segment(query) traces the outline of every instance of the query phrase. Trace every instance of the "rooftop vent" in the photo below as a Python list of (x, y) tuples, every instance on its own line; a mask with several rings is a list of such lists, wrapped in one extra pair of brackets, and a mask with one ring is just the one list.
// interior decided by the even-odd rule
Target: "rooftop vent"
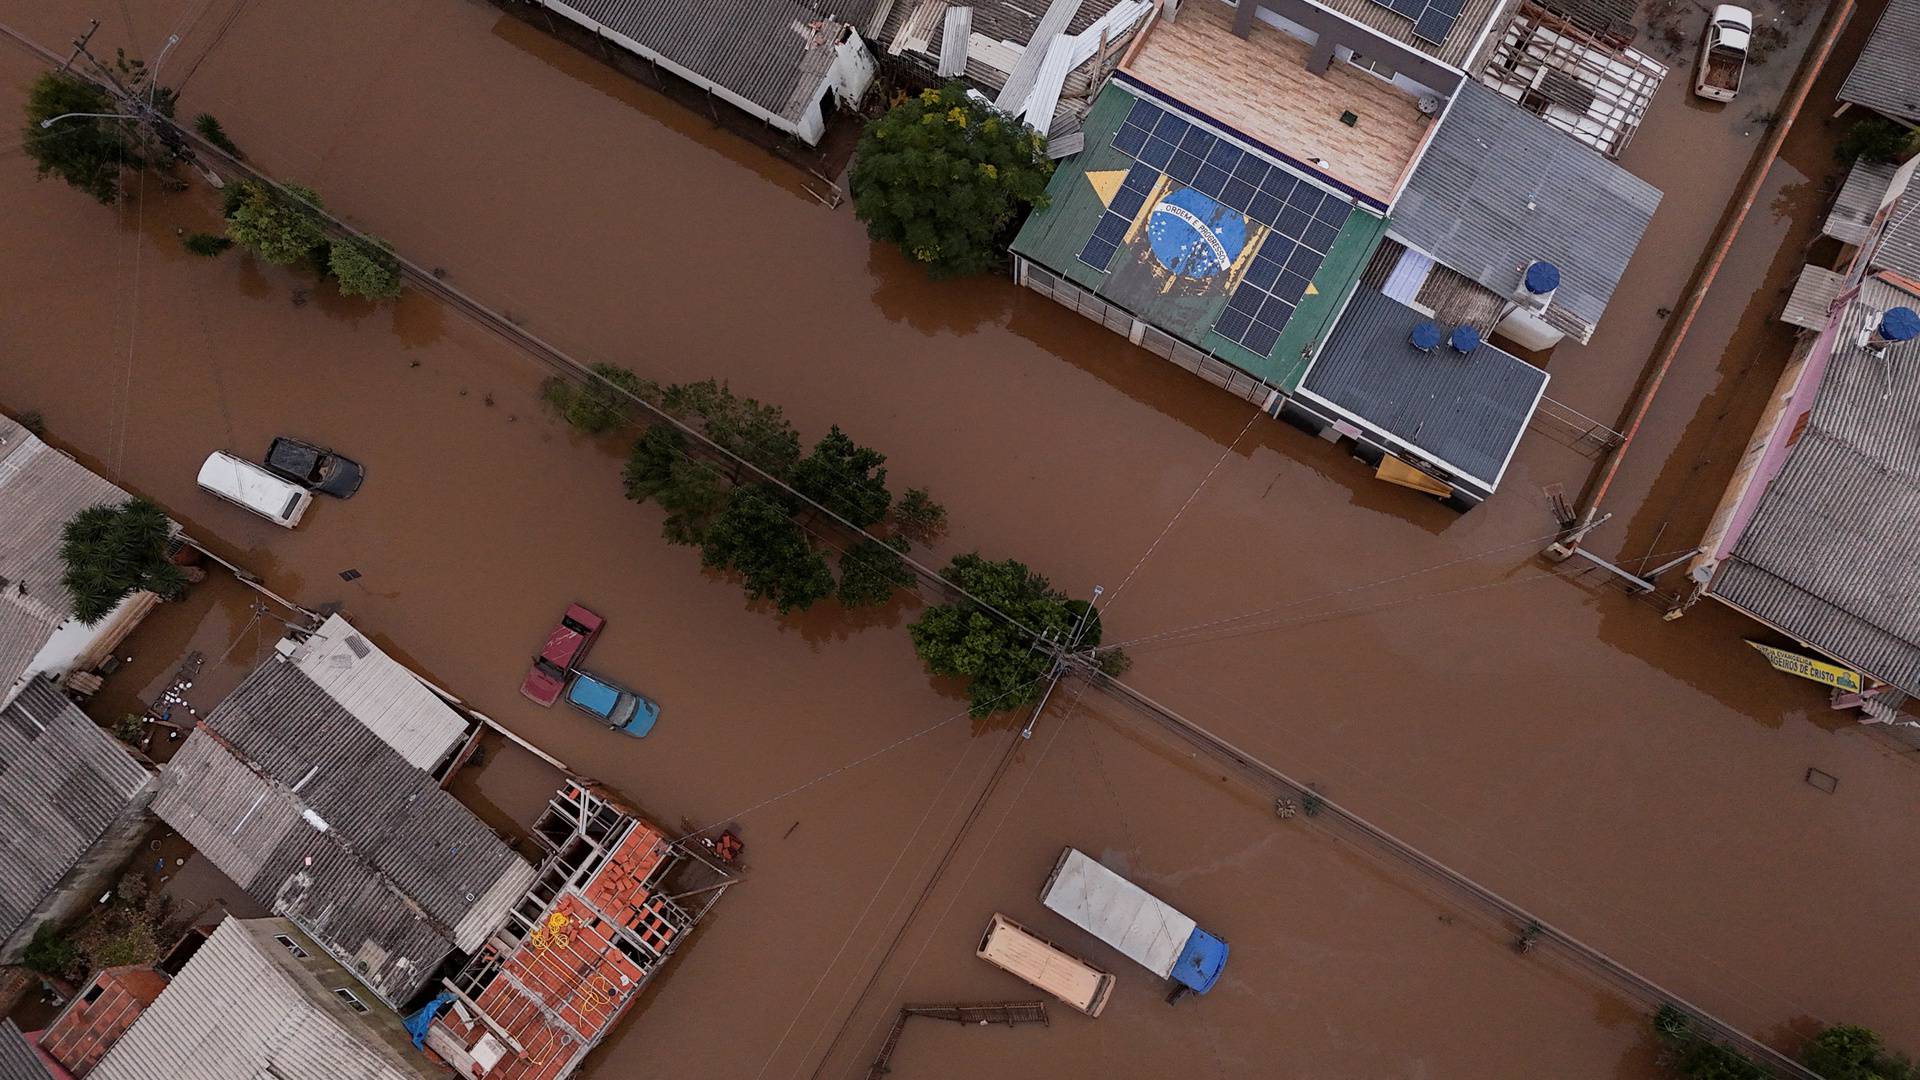
[(1454, 329), (1448, 339), (1449, 346), (1453, 351), (1463, 354), (1471, 354), (1481, 345), (1481, 338), (1479, 332), (1471, 326), (1461, 325)]
[(1443, 336), (1440, 327), (1432, 321), (1423, 321), (1414, 327), (1409, 337), (1409, 342), (1414, 349), (1424, 353), (1432, 353), (1440, 344)]

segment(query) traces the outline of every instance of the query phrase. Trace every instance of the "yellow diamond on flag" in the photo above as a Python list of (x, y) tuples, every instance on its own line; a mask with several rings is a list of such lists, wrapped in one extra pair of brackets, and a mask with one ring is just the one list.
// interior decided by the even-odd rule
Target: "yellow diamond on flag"
[(1310, 282), (1306, 288), (1305, 295), (1313, 296), (1314, 295), (1319, 295), (1319, 290)]
[(1086, 177), (1104, 204), (1109, 206), (1122, 185), (1127, 174), (1125, 170), (1087, 171)]

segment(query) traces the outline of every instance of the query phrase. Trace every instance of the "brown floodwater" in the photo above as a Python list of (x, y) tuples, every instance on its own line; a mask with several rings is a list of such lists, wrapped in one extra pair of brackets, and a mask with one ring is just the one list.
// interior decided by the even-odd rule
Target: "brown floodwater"
[[(1138, 639), (1132, 682), (1710, 1010), (1776, 1040), (1814, 1020), (1868, 1022), (1905, 1047), (1920, 1046), (1913, 944), (1897, 932), (1920, 878), (1915, 761), (1826, 708), (1818, 688), (1773, 675), (1739, 640), (1754, 628), (1704, 604), (1678, 623), (1590, 578), (1558, 579), (1532, 557), (1554, 526), (1542, 487), (1578, 492), (1592, 462), (1546, 437), (1524, 442), (1500, 496), (1465, 518), (1374, 481), (1336, 449), (1281, 426), (1065, 310), (999, 280), (935, 284), (808, 196), (791, 168), (489, 6), (466, 0), (335, 7), (166, 0), (111, 12), (96, 40), (148, 54), (177, 26), (184, 112), (212, 111), (261, 168), (316, 186), (341, 213), (568, 350), (664, 380), (716, 377), (785, 408), (808, 438), (834, 423), (887, 452), (895, 486), (931, 487), (956, 523), (938, 557), (973, 548), (1027, 559), (1073, 593), (1107, 587), (1109, 640)], [(1169, 1009), (1145, 973), (1117, 966), (1121, 992), (1100, 1022), (1057, 1009), (1049, 1029), (975, 1030), (918, 1022), (896, 1058), (896, 1076), (993, 1075), (1650, 1076), (1645, 1017), (1582, 975), (1509, 948), (1512, 931), (1422, 889), (1376, 855), (1294, 825), (1109, 701), (1060, 695), (922, 904), (919, 894), (1007, 746), (1008, 725), (966, 722), (954, 687), (926, 678), (901, 631), (910, 607), (855, 622), (830, 609), (778, 620), (657, 536), (658, 514), (619, 498), (620, 440), (575, 436), (540, 410), (537, 366), (484, 329), (418, 295), (367, 306), (241, 256), (188, 257), (175, 231), (209, 227), (215, 201), (202, 188), (105, 209), (32, 173), (18, 153), (0, 156), (7, 258), (0, 267), (0, 405), (44, 412), (51, 436), (304, 605), (337, 603), (386, 649), (560, 758), (611, 783), (665, 823), (737, 822), (748, 873), (591, 1065), (591, 1076), (844, 1076), (861, 1070), (901, 1001), (1006, 1000), (1029, 992), (971, 956), (976, 930), (998, 908), (1108, 965), (1124, 965), (1037, 910), (1037, 886), (1062, 844), (1111, 857), (1235, 944), (1223, 987)], [(1620, 477), (1594, 549), (1632, 559), (1690, 547), (1786, 351), (1768, 311), (1828, 168), (1814, 130), (1796, 137)], [(1595, 342), (1554, 354), (1550, 394), (1603, 421), (1618, 416), (1760, 133), (1747, 118), (1783, 88), (1810, 21), (1729, 110), (1697, 106), (1679, 61), (1625, 161), (1668, 194)], [(256, 455), (281, 432), (329, 443), (368, 465), (366, 488), (287, 533), (196, 492), (193, 472), (211, 448)], [(637, 744), (516, 695), (525, 660), (564, 603), (579, 599), (610, 618), (594, 662), (662, 702), (660, 728)], [(163, 611), (124, 694), (165, 682), (168, 652), (247, 636), (245, 600), (211, 597), (203, 614)], [(503, 822), (526, 813), (533, 777), (504, 753), (461, 789)], [(54, 44), (83, 27), (81, 9), (10, 0), (0, 19)], [(0, 50), (0, 111), (16, 109), (33, 63)], [(1833, 795), (1802, 782), (1811, 765), (1841, 778)], [(1807, 110), (1829, 112), (1831, 78)]]

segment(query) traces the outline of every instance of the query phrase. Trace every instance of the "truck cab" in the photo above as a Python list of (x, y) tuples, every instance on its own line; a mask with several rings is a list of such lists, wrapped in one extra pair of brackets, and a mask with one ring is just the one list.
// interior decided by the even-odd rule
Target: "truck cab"
[(1723, 3), (1714, 9), (1703, 36), (1695, 86), (1696, 95), (1706, 99), (1723, 102), (1732, 101), (1738, 92), (1752, 37), (1752, 14), (1747, 8)]

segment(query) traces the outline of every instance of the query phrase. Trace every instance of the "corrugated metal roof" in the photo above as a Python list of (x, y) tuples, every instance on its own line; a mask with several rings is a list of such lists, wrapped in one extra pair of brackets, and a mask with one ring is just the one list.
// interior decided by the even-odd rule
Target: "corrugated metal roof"
[(362, 977), (391, 1001), (403, 1002), (451, 949), (470, 950), (481, 944), (532, 880), (535, 870), (474, 815), (345, 710), (293, 663), (276, 657), (254, 672), (214, 710), (167, 767), (155, 810), (255, 897), (297, 922), (351, 967), (366, 962)]
[(1365, 26), (1420, 53), (1456, 68), (1464, 69), (1475, 47), (1487, 29), (1509, 5), (1509, 0), (1464, 0), (1459, 13), (1443, 42), (1437, 44), (1420, 39), (1413, 33), (1414, 21), (1373, 0), (1314, 0), (1317, 4)]
[(50, 1074), (26, 1039), (24, 1034), (12, 1019), (0, 1020), (0, 1080), (50, 1080)]
[(1435, 462), (1459, 469), (1490, 491), (1496, 488), (1509, 457), (1521, 438), (1549, 379), (1545, 371), (1486, 343), (1464, 356), (1445, 344), (1427, 354), (1410, 345), (1410, 332), (1428, 317), (1374, 289), (1359, 288), (1302, 382), (1301, 390), (1341, 409)]
[(410, 671), (372, 644), (336, 613), (306, 640), (295, 645), (289, 655), (295, 665), (343, 707), (417, 768), (432, 770), (464, 740), (469, 723)]
[(32, 680), (0, 715), (0, 939), (12, 934), (35, 911), (48, 892), (103, 835), (115, 819), (141, 799), (153, 784), (153, 775), (122, 746), (44, 680)]
[(1070, 848), (1065, 851), (1041, 900), (1045, 906), (1162, 977), (1170, 972), (1196, 927), (1195, 921), (1079, 851)]
[(1803, 266), (1781, 315), (1781, 321), (1804, 329), (1821, 330), (1828, 324), (1832, 306), (1845, 286), (1845, 276), (1829, 269), (1810, 264)]
[(1891, 184), (1896, 166), (1859, 157), (1852, 165), (1837, 195), (1832, 209), (1822, 225), (1823, 234), (1857, 247), (1865, 244), (1873, 221)]
[(59, 556), (60, 536), (65, 523), (81, 510), (98, 504), (124, 502), (129, 494), (33, 436), (13, 420), (0, 415), (0, 521), (6, 524), (0, 531), (0, 705), (7, 700), (9, 690), (59, 626), (71, 616), (71, 599), (61, 582), (65, 567)]
[(1577, 319), (1574, 335), (1584, 341), (1600, 319), (1661, 200), (1660, 191), (1477, 82), (1462, 83), (1451, 108), (1392, 210), (1388, 232), (1395, 238), (1435, 256), (1442, 263), (1502, 295), (1513, 295), (1530, 260), (1545, 259), (1561, 270), (1561, 283), (1551, 308)]
[(1886, 8), (1838, 93), (1838, 98), (1908, 122), (1920, 122), (1920, 63), (1915, 62), (1920, 53), (1920, 0), (1890, 0)]
[(1878, 239), (1874, 242), (1869, 262), (1870, 270), (1890, 270), (1909, 277), (1920, 278), (1920, 195), (1911, 192), (1900, 197), (1894, 204)]
[(821, 8), (796, 0), (538, 0), (546, 6), (569, 13), (632, 41), (789, 121), (798, 121), (819, 94), (843, 25), (863, 26), (877, 10), (877, 0), (849, 0)]
[(170, 984), (89, 1074), (90, 1080), (256, 1080), (414, 1080), (445, 1075), (423, 1056), (403, 1054), (398, 1017), (376, 1005), (366, 1013), (356, 1013), (319, 978), (341, 979), (341, 973), (306, 969), (271, 938), (286, 930), (282, 919), (240, 920), (230, 918), (219, 924)]
[(1859, 335), (1890, 306), (1920, 304), (1919, 299), (1878, 279), (1868, 279), (1840, 315), (1833, 349), (1807, 425), (1728, 556), (1709, 583), (1708, 592), (1801, 640), (1910, 693), (1920, 693), (1920, 562), (1912, 542), (1914, 522), (1920, 521), (1920, 402), (1920, 340), (1872, 353), (1858, 345)]
[(948, 7), (944, 17), (937, 73), (943, 77), (955, 77), (963, 75), (966, 69), (966, 63), (973, 10), (970, 6)]

